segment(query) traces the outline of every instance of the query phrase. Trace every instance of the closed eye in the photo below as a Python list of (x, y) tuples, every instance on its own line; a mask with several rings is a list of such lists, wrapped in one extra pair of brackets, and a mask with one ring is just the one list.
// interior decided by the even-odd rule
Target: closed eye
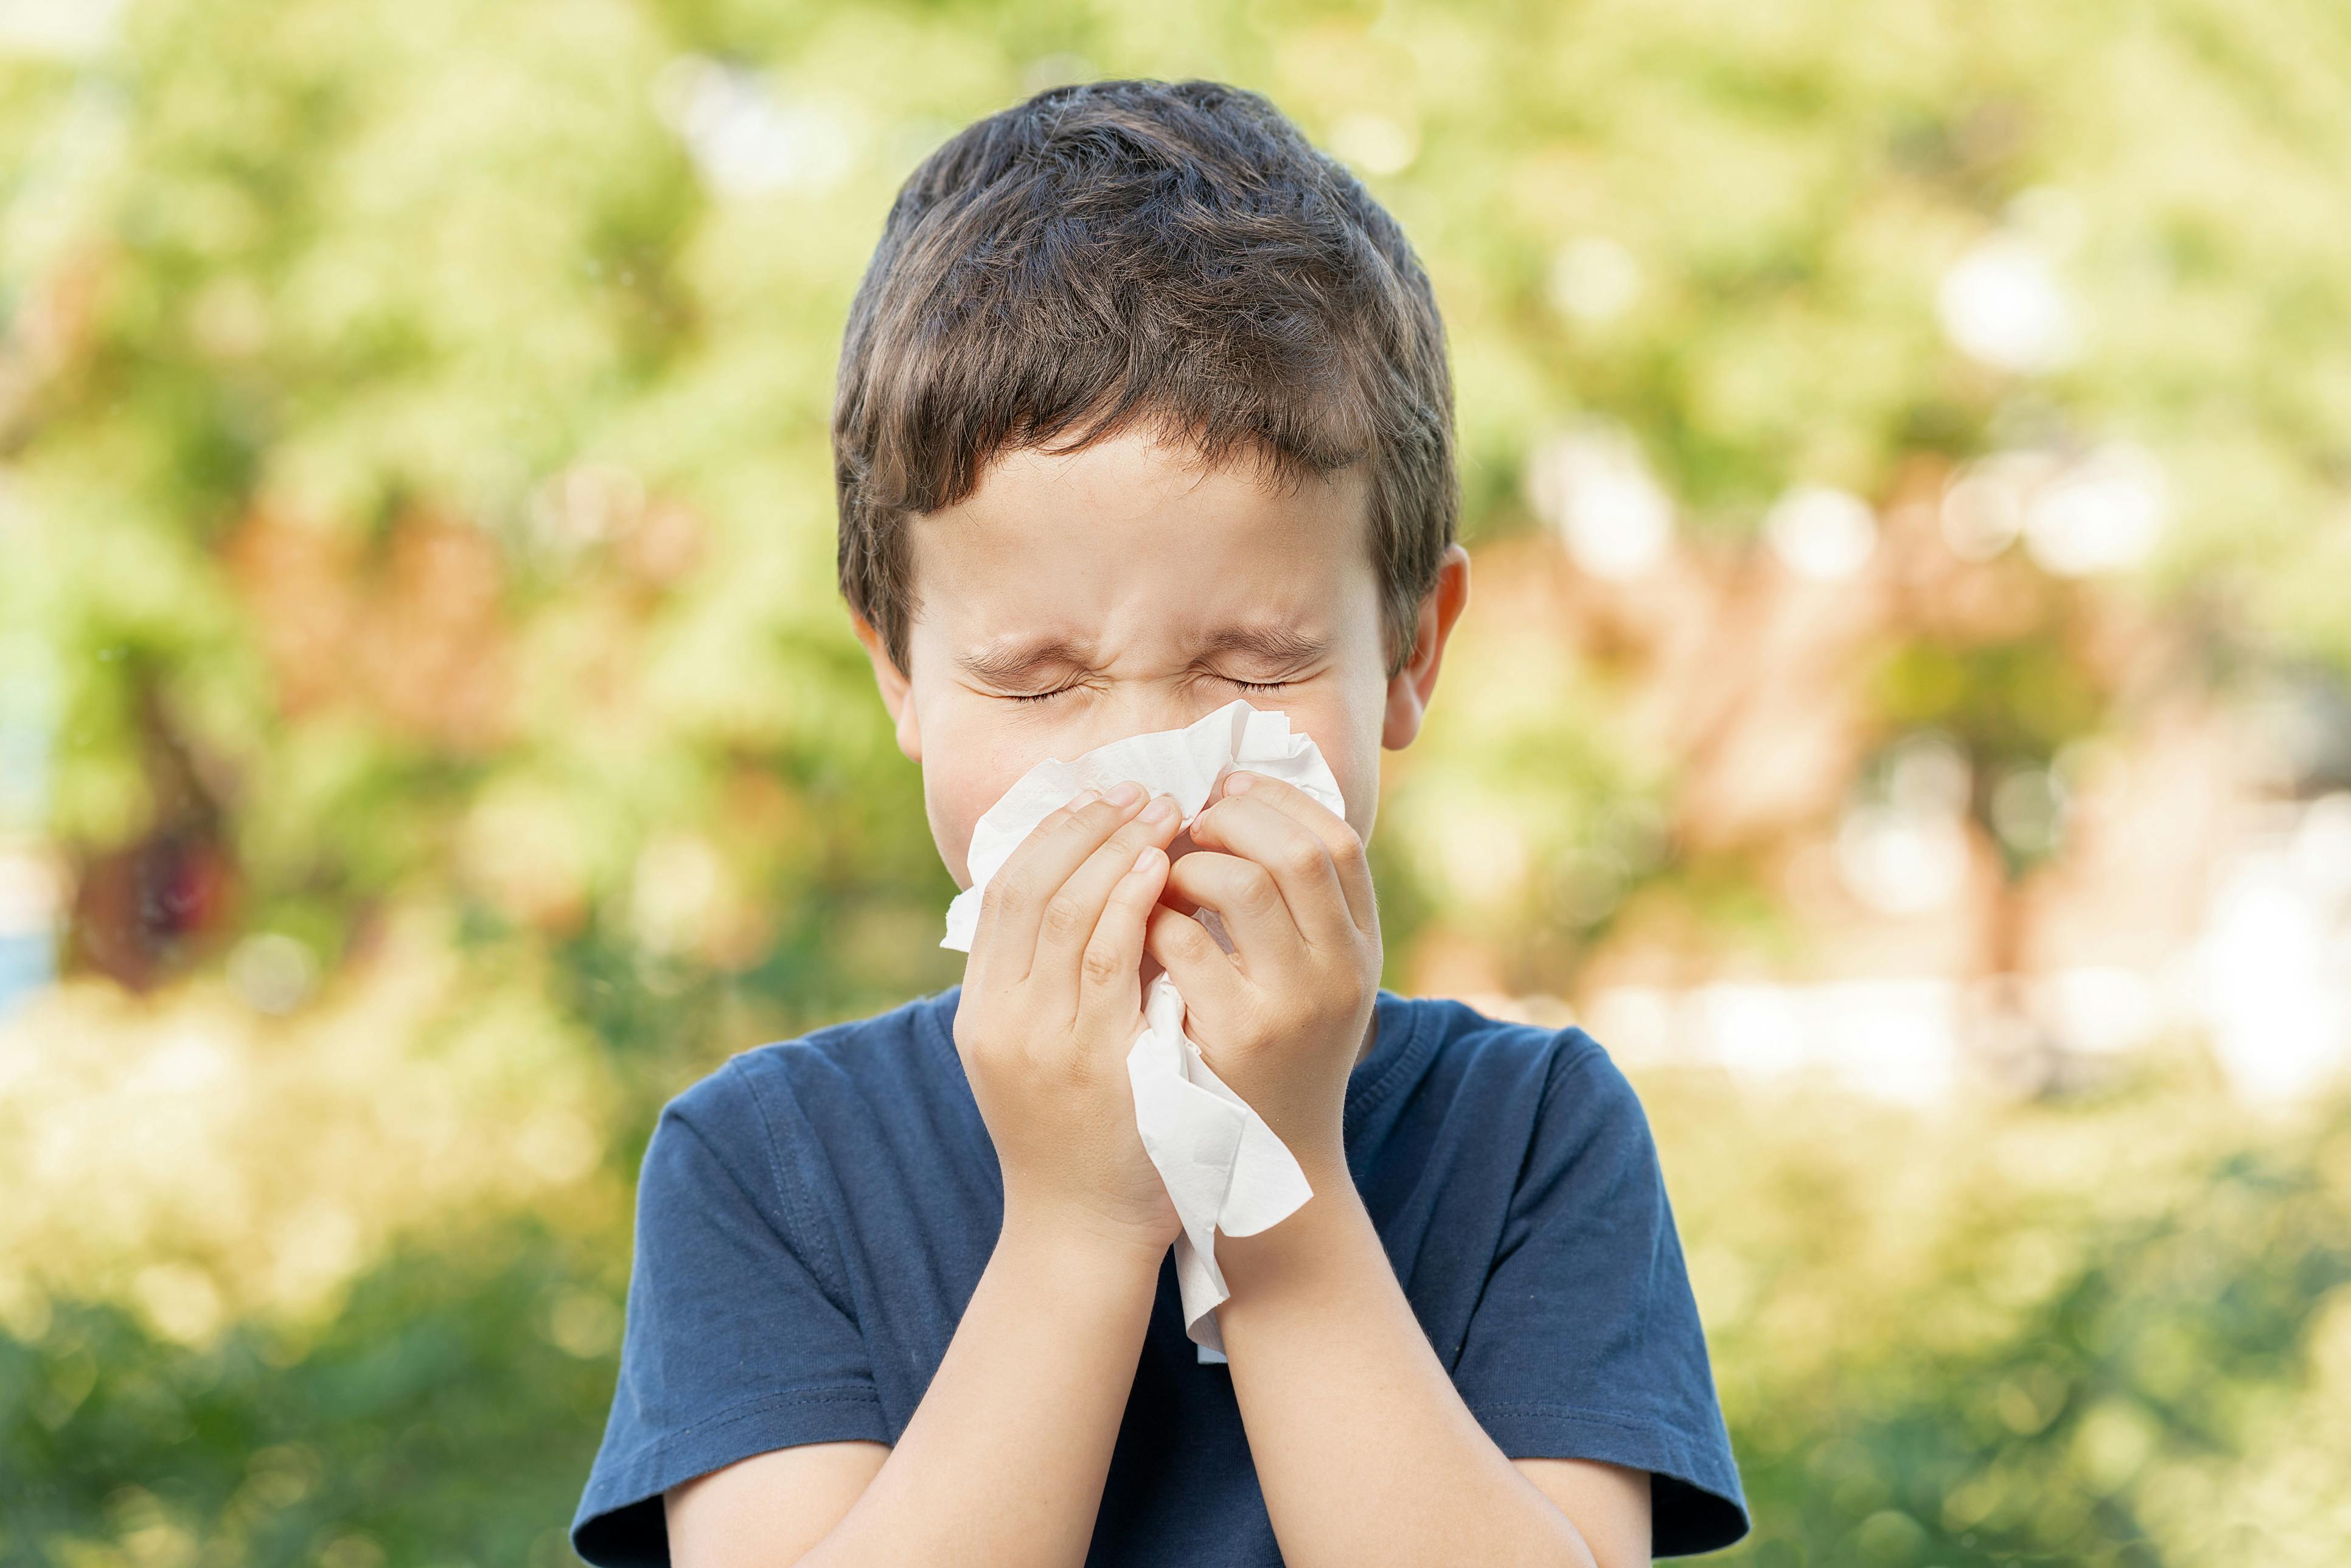
[[(1268, 694), (1283, 690), (1294, 683), (1290, 681), (1255, 682), (1222, 675), (1215, 677), (1247, 692)], [(1044, 703), (1079, 689), (1076, 684), (1037, 694), (1008, 694), (1008, 700), (1024, 704)]]
[[(1014, 703), (1050, 703), (1060, 695), (1069, 695), (1079, 689), (1079, 684), (1068, 686), (1055, 686), (1050, 691), (1008, 691), (1006, 700)], [(1239, 686), (1240, 691), (1257, 691), (1259, 695), (1270, 691), (1285, 691), (1299, 682), (1249, 682), (1231, 674), (1217, 674), (1217, 678), (1229, 686)]]

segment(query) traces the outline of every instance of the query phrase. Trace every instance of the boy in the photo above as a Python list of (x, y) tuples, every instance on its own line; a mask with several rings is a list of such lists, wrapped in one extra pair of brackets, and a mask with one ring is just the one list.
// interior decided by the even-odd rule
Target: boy
[[(1443, 332), (1428, 282), (1393, 219), (1260, 97), (1207, 82), (1116, 81), (1053, 89), (965, 130), (908, 178), (852, 308), (834, 415), (843, 587), (904, 754), (921, 766), (931, 832), (960, 885), (973, 822), (1035, 762), (1188, 722), (1242, 695), (1312, 737), (1342, 786), (1345, 820), (1275, 779), (1237, 772), (1180, 840), (1173, 803), (1123, 786), (1050, 815), (989, 881), (963, 984), (887, 1014), (742, 1053), (669, 1103), (645, 1155), (620, 1389), (572, 1532), (591, 1563), (730, 1568), (794, 1564), (1628, 1564), (1726, 1545), (1747, 1530), (1744, 1504), (1645, 1115), (1598, 1044), (1381, 990), (1378, 921), (1365, 861), (1381, 751), (1415, 738), (1466, 592)], [(1202, 1363), (1184, 1332), (1170, 1255), (1176, 1218), (1138, 1136), (1123, 1057), (1141, 1027), (1141, 984), (1165, 967), (1207, 1061), (1300, 1158), (1315, 1196), (1276, 1227), (1216, 1243), (1231, 1296), (1217, 1312), (1228, 1364)], [(1235, 947), (1228, 957), (1187, 912), (1217, 910)]]

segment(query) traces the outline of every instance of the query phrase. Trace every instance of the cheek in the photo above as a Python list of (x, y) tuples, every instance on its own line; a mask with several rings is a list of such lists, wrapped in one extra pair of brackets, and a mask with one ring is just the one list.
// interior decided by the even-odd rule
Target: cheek
[(1330, 761), (1346, 803), (1345, 818), (1361, 841), (1369, 841), (1377, 805), (1378, 774), (1375, 755), (1369, 759), (1350, 756), (1343, 758), (1325, 751), (1326, 760)]
[(955, 781), (940, 781), (935, 770), (926, 767), (925, 779), (926, 810), (933, 836), (942, 858), (959, 887), (968, 887), (971, 883), (967, 856), (973, 828), (989, 801)]
[(1346, 802), (1345, 819), (1360, 837), (1368, 843), (1376, 810), (1379, 782), (1379, 728), (1377, 713), (1367, 714), (1361, 704), (1350, 704), (1333, 712), (1311, 715), (1292, 711), (1293, 725), (1307, 730), (1328, 764)]
[(971, 884), (967, 855), (973, 831), (979, 819), (1029, 768), (1054, 753), (1050, 747), (1011, 745), (998, 726), (968, 720), (977, 716), (957, 716), (966, 722), (939, 723), (940, 745), (930, 744), (933, 720), (926, 716), (924, 779), (926, 815), (942, 859), (960, 887)]

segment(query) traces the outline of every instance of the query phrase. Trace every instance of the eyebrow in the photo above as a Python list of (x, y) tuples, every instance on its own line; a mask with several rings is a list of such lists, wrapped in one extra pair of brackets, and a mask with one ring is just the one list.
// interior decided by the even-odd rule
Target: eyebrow
[(977, 680), (994, 686), (1008, 688), (1030, 684), (1040, 673), (1085, 665), (1087, 652), (1071, 641), (1057, 636), (995, 645), (989, 648), (959, 654), (956, 660), (957, 666)]
[(1238, 653), (1259, 657), (1270, 665), (1285, 667), (1309, 663), (1321, 657), (1329, 650), (1329, 641), (1304, 635), (1290, 628), (1273, 624), (1225, 627), (1202, 642), (1202, 653)]

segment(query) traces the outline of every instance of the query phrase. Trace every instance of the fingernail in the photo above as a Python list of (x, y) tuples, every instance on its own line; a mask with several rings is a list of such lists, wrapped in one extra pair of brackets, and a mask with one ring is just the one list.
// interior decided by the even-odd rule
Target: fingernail
[(1107, 792), (1104, 798), (1115, 806), (1125, 807), (1132, 805), (1141, 799), (1144, 792), (1140, 786), (1131, 781), (1125, 781), (1118, 784)]
[(1225, 784), (1225, 794), (1228, 796), (1244, 793), (1251, 787), (1254, 776), (1242, 772), (1235, 772), (1228, 776)]
[(1069, 803), (1069, 809), (1073, 810), (1081, 809), (1102, 798), (1100, 791), (1092, 789), (1086, 789), (1079, 792)]
[(1162, 796), (1153, 803), (1143, 814), (1143, 820), (1156, 824), (1163, 825), (1177, 814), (1176, 803), (1171, 797)]

